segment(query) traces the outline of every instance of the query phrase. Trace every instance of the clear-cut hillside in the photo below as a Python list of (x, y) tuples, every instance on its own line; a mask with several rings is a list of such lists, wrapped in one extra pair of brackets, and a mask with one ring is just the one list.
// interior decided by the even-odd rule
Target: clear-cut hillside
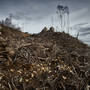
[(52, 26), (49, 31), (47, 28), (44, 28), (40, 33), (36, 34), (30, 34), (21, 32), (20, 30), (7, 27), (1, 25), (0, 28), (0, 90), (85, 90), (87, 86), (90, 82), (89, 77), (90, 79), (90, 47), (87, 45), (78, 40), (78, 39), (71, 36), (70, 35), (63, 32), (54, 32), (54, 28)]

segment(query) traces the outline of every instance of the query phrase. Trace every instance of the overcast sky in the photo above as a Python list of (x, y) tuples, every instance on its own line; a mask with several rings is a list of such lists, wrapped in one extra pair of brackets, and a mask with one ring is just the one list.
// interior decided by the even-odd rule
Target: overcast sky
[(4, 19), (11, 13), (13, 14), (13, 21), (16, 25), (21, 27), (23, 30), (23, 31), (31, 33), (36, 33), (41, 31), (45, 26), (49, 27), (52, 26), (52, 16), (53, 18), (54, 23), (54, 27), (58, 26), (58, 21), (56, 12), (57, 8), (56, 10), (57, 5), (61, 3), (61, 4), (66, 5), (69, 7), (70, 11), (70, 26), (72, 30), (71, 31), (73, 32), (71, 32), (74, 36), (79, 30), (80, 34), (80, 40), (82, 40), (87, 43), (89, 43), (90, 42), (89, 38), (90, 40), (90, 33), (89, 35), (90, 31), (90, 0), (62, 0), (61, 2), (58, 0), (0, 0), (0, 18), (1, 20)]

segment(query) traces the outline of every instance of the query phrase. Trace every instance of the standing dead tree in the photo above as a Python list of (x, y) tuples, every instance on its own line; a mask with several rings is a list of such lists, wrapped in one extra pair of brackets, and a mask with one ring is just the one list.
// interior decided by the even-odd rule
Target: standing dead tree
[(60, 29), (63, 30), (67, 30), (68, 34), (69, 32), (69, 23), (70, 25), (69, 18), (69, 7), (68, 6), (58, 5), (57, 8), (57, 12), (59, 19)]

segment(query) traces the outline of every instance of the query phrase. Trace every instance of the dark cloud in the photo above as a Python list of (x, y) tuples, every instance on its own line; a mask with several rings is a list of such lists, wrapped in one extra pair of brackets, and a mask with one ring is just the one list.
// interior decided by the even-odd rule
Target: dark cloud
[(11, 13), (13, 19), (18, 20), (22, 20), (31, 21), (35, 21), (40, 20), (44, 18), (43, 16), (38, 15), (34, 16), (36, 15), (31, 15), (27, 13), (29, 12), (16, 12), (15, 14)]
[(89, 24), (87, 23), (83, 22), (85, 23), (80, 23), (75, 26), (81, 26)]
[(90, 27), (83, 27), (79, 29), (80, 36), (79, 34), (80, 41), (81, 40), (90, 45)]
[(80, 32), (89, 32), (90, 31), (90, 27), (82, 27), (84, 28), (80, 28), (79, 31)]
[(80, 36), (85, 36), (90, 35), (90, 32), (87, 32), (80, 34)]
[(17, 20), (21, 20), (25, 19), (28, 20), (32, 20), (32, 18), (29, 14), (29, 16), (24, 12), (16, 12), (15, 14), (11, 13), (13, 19)]

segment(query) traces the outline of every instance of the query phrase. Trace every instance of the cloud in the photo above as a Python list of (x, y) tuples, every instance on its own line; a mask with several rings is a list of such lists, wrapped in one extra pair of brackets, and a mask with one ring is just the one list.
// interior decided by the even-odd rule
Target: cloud
[(14, 19), (18, 21), (19, 20), (23, 20), (28, 22), (29, 21), (38, 21), (44, 18), (46, 16), (42, 16), (38, 15), (39, 16), (35, 15), (32, 15), (32, 17), (29, 13), (28, 15), (27, 12), (17, 12), (14, 14), (11, 13), (13, 19)]
[(83, 27), (85, 28), (81, 28), (80, 27), (79, 32), (89, 32), (90, 31), (90, 27)]
[(74, 34), (72, 35), (77, 35), (78, 31), (79, 33), (79, 39), (85, 43), (90, 45), (90, 24), (85, 22), (83, 23), (79, 23), (75, 25), (72, 27), (72, 31)]
[(80, 36), (85, 36), (90, 35), (90, 32), (87, 32), (80, 34)]
[(79, 29), (79, 33), (80, 33), (79, 39), (88, 44), (90, 44), (90, 27), (83, 27)]

